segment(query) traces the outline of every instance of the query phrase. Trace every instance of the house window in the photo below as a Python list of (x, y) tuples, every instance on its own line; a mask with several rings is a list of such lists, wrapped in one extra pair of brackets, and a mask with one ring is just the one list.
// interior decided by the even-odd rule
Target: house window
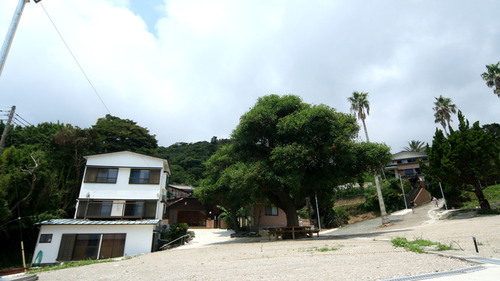
[(278, 208), (274, 206), (266, 206), (265, 209), (265, 215), (268, 216), (278, 216)]
[(74, 260), (97, 259), (100, 236), (99, 234), (77, 234), (76, 237), (72, 258)]
[(57, 261), (70, 261), (90, 259), (97, 259), (99, 252), (99, 259), (113, 258), (123, 256), (126, 237), (126, 234), (122, 233), (120, 234), (63, 234), (58, 254)]
[(99, 259), (103, 259), (112, 258), (123, 256), (124, 249), (125, 243), (125, 234), (103, 234), (102, 237), (101, 248), (99, 256)]
[(124, 217), (142, 217), (144, 202), (139, 202), (141, 201), (137, 202), (127, 202), (126, 204)]
[(85, 177), (84, 182), (89, 183), (116, 183), (117, 180), (118, 170), (117, 168), (103, 168), (91, 167), (87, 167), (86, 173)]
[(108, 218), (115, 218), (117, 219), (125, 217), (131, 218), (154, 219), (156, 216), (157, 200), (133, 201), (118, 200), (110, 201), (94, 201), (80, 200), (77, 211), (76, 218)]
[(100, 215), (104, 217), (109, 216), (111, 216), (111, 210), (113, 205), (113, 201), (103, 201), (101, 207)]
[(51, 243), (53, 234), (41, 234), (40, 236), (39, 243)]
[(411, 176), (415, 174), (413, 170), (414, 169), (406, 169), (408, 170), (404, 170), (404, 175), (407, 176)]
[(130, 177), (129, 182), (131, 184), (159, 184), (160, 176), (160, 170), (158, 169), (153, 170), (147, 169), (131, 169)]

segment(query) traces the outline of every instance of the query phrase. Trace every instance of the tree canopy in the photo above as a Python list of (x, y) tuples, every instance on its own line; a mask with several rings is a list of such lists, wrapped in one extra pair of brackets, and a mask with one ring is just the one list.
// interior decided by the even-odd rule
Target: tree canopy
[(368, 93), (354, 91), (351, 97), (348, 97), (348, 101), (352, 104), (350, 109), (352, 113), (357, 113), (357, 115), (358, 119), (362, 120), (363, 127), (364, 129), (367, 142), (370, 142), (369, 139), (367, 130), (365, 122), (366, 116), (370, 114), (370, 106), (368, 98)]
[(426, 150), (426, 146), (424, 142), (416, 140), (413, 140), (408, 143), (408, 146), (405, 146), (403, 149), (408, 152), (425, 152)]
[(489, 203), (484, 196), (482, 191), (484, 183), (491, 182), (500, 176), (500, 147), (498, 143), (494, 141), (493, 137), (490, 131), (479, 126), (479, 122), (475, 122), (472, 127), (459, 110), (458, 114), (459, 122), (459, 127), (456, 131), (451, 129), (448, 137), (444, 136), (441, 130), (436, 130), (432, 145), (428, 150), (429, 162), (429, 166), (424, 168), (425, 172), (435, 179), (450, 185), (458, 189), (474, 192), (477, 197), (482, 209), (490, 209)]
[(487, 86), (491, 88), (495, 87), (494, 88), (494, 94), (496, 94), (499, 98), (500, 96), (500, 60), (498, 63), (494, 64), (486, 65), (486, 67), (487, 71), (481, 74), (482, 79), (485, 81)]
[(147, 129), (137, 125), (137, 123), (128, 119), (123, 119), (108, 114), (103, 118), (99, 118), (96, 123), (91, 129), (96, 145), (97, 153), (106, 153), (121, 151), (130, 151), (148, 154), (153, 154), (158, 146), (157, 141), (154, 135), (151, 135)]
[(435, 96), (436, 101), (434, 103), (435, 107), (433, 109), (435, 112), (434, 117), (435, 115), (435, 123), (440, 123), (447, 134), (447, 127), (450, 127), (451, 119), (451, 113), (455, 114), (457, 109), (456, 105), (452, 103), (452, 102), (451, 98), (447, 98), (440, 95), (438, 99)]
[[(267, 199), (286, 213), (288, 225), (298, 225), (296, 209), (304, 204), (306, 197), (331, 193), (335, 187), (356, 177), (359, 173), (384, 166), (390, 158), (389, 148), (385, 145), (373, 143), (358, 143), (354, 141), (359, 129), (354, 116), (338, 112), (334, 109), (324, 105), (311, 105), (303, 102), (300, 97), (291, 95), (284, 96), (270, 95), (259, 98), (255, 106), (240, 118), (240, 122), (232, 134), (232, 145), (209, 160), (214, 162), (215, 169), (209, 169), (207, 179), (212, 178), (202, 186), (203, 190), (221, 188), (221, 178), (228, 174), (237, 176), (232, 179), (243, 178), (237, 185), (243, 185), (246, 190), (254, 191)], [(227, 160), (228, 161), (215, 161), (214, 157)]]

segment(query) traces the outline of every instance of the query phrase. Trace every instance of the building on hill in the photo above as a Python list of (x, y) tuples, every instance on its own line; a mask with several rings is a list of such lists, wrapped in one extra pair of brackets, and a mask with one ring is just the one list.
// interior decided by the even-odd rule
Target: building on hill
[(157, 249), (160, 236), (160, 232), (164, 225), (164, 216), (167, 198), (167, 187), (171, 172), (168, 160), (131, 152), (124, 151), (97, 155), (85, 156), (87, 162), (73, 219), (53, 219), (39, 223), (40, 230), (32, 262), (34, 266), (89, 259), (104, 259), (152, 252)]
[(415, 203), (420, 204), (430, 201), (432, 197), (429, 192), (425, 189), (425, 182), (424, 173), (421, 171), (420, 164), (428, 165), (429, 160), (426, 152), (418, 152), (402, 151), (395, 154), (393, 154), (391, 162), (386, 166), (386, 170), (394, 172), (394, 177), (406, 179), (410, 181), (412, 188), (407, 196), (407, 201), (415, 201)]

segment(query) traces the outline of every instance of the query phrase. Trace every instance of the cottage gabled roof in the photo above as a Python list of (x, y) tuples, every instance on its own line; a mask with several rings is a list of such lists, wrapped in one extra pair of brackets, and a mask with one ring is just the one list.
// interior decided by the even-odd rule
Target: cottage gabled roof
[[(90, 162), (99, 162), (100, 160), (104, 163), (110, 163), (110, 161), (106, 161), (105, 159), (110, 159), (117, 158), (121, 160), (114, 164), (123, 167), (138, 167), (137, 164), (138, 163), (140, 167), (155, 167), (159, 168), (162, 167), (167, 174), (172, 175), (170, 165), (168, 159), (161, 158), (147, 155), (135, 152), (127, 151), (118, 151), (120, 152), (115, 152), (99, 154), (89, 155), (84, 157), (87, 161), (87, 165)], [(143, 159), (138, 162), (133, 164), (126, 162), (122, 160), (128, 156), (130, 158)], [(153, 164), (157, 162), (159, 164)], [(112, 159), (111, 163), (113, 163)]]

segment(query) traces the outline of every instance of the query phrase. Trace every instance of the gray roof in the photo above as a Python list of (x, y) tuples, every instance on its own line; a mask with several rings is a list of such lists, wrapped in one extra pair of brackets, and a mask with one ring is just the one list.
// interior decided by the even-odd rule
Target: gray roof
[(173, 185), (169, 184), (168, 186), (182, 191), (188, 192), (192, 192), (196, 189), (195, 188), (191, 186), (179, 185)]
[(425, 152), (414, 152), (402, 151), (395, 154), (393, 154), (392, 158), (393, 160), (397, 160), (413, 158), (427, 157), (427, 153)]
[(158, 224), (161, 220), (157, 219), (141, 220), (101, 220), (103, 221), (96, 220), (74, 219), (52, 219), (37, 223), (37, 225), (154, 225)]

